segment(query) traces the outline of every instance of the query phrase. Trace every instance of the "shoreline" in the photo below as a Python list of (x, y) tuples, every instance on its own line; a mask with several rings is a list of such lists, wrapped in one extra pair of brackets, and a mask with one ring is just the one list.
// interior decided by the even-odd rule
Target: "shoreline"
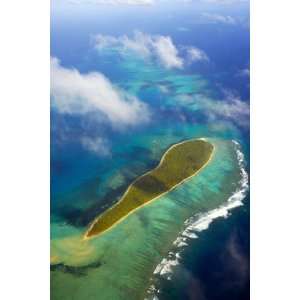
[[(210, 226), (216, 219), (227, 218), (236, 209), (244, 205), (244, 201), (246, 198), (249, 191), (249, 175), (245, 169), (245, 159), (243, 154), (240, 149), (240, 144), (234, 140), (232, 141), (235, 147), (236, 154), (241, 173), (241, 178), (239, 181), (239, 187), (230, 194), (225, 203), (209, 211), (202, 213), (200, 212), (189, 218), (184, 223), (187, 227), (182, 230), (176, 239), (173, 243), (174, 248), (164, 256), (160, 263), (154, 269), (152, 276), (160, 276), (168, 279), (172, 279), (174, 268), (181, 263), (181, 254), (190, 244), (188, 242), (199, 237), (194, 235), (195, 233), (199, 234), (203, 231), (208, 230)], [(154, 283), (148, 287), (147, 292), (148, 295), (157, 295), (157, 291), (158, 289), (155, 283)], [(176, 254), (174, 258), (168, 258), (168, 253)]]
[(83, 237), (83, 240), (88, 240), (99, 236), (105, 233), (121, 222), (130, 215), (135, 212), (139, 209), (149, 204), (153, 201), (158, 199), (171, 191), (188, 180), (197, 175), (200, 171), (206, 167), (213, 157), (215, 150), (215, 146), (211, 143), (210, 143), (204, 138), (195, 138), (197, 139), (186, 140), (175, 144), (169, 147), (162, 157), (158, 165), (154, 169), (150, 170), (144, 174), (135, 179), (128, 187), (125, 192), (122, 196), (120, 200), (107, 210), (108, 211), (113, 209), (127, 194), (133, 184), (141, 178), (145, 176), (156, 169), (159, 168), (164, 161), (165, 157), (170, 150), (179, 145), (189, 142), (201, 140), (212, 145), (212, 150), (208, 160), (194, 173), (173, 186), (168, 190), (164, 192), (143, 204), (137, 207), (111, 225), (111, 226), (98, 234), (95, 234), (89, 237), (88, 234), (93, 227), (98, 221), (102, 215), (101, 213), (91, 224), (86, 231)]

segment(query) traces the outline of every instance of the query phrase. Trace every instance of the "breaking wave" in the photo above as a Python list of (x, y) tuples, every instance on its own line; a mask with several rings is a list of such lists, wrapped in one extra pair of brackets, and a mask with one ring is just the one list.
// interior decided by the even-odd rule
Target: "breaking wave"
[[(162, 276), (170, 281), (172, 277), (173, 268), (180, 263), (180, 253), (188, 244), (189, 239), (199, 238), (196, 233), (208, 229), (210, 224), (216, 219), (221, 217), (225, 218), (229, 216), (231, 210), (235, 208), (243, 205), (243, 201), (246, 196), (249, 186), (248, 174), (245, 169), (245, 159), (240, 147), (239, 143), (233, 140), (240, 170), (241, 178), (238, 187), (234, 193), (230, 196), (225, 204), (206, 213), (199, 213), (188, 219), (184, 223), (186, 227), (172, 244), (177, 248), (177, 252), (170, 251), (167, 256), (158, 264), (153, 273), (155, 276)], [(154, 283), (149, 288), (147, 292), (149, 296), (144, 300), (158, 300), (159, 289), (156, 288)]]

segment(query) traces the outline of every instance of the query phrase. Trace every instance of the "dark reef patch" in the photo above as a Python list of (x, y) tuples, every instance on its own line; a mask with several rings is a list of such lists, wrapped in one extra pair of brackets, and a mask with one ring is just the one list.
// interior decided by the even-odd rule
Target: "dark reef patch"
[(50, 271), (57, 271), (71, 274), (76, 277), (86, 276), (89, 270), (97, 268), (98, 268), (103, 264), (100, 262), (95, 262), (88, 265), (79, 267), (70, 266), (60, 263), (61, 264), (50, 265)]

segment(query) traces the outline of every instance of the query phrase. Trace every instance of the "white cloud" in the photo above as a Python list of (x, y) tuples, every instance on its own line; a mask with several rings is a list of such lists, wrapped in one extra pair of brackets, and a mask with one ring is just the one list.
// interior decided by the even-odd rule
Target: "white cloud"
[(173, 43), (171, 38), (168, 36), (157, 36), (153, 38), (153, 47), (155, 51), (157, 56), (160, 60), (163, 65), (167, 68), (182, 68), (184, 63), (183, 59), (178, 55), (178, 51), (176, 47)]
[(100, 51), (108, 47), (117, 48), (123, 53), (129, 50), (134, 52), (146, 59), (152, 59), (156, 60), (165, 67), (169, 69), (174, 68), (182, 69), (186, 63), (190, 63), (199, 60), (208, 60), (208, 58), (204, 51), (190, 46), (185, 46), (177, 48), (170, 36), (154, 35), (149, 35), (135, 30), (132, 39), (126, 35), (116, 37), (108, 35), (103, 35), (99, 34), (94, 37), (95, 47)]
[[(149, 43), (151, 42), (149, 38), (143, 34), (139, 32), (136, 32), (135, 37), (134, 39), (130, 39), (126, 36), (123, 37), (122, 40), (123, 45), (125, 49), (129, 49), (138, 53), (142, 56), (146, 57), (150, 56), (151, 53), (149, 49), (148, 48)], [(117, 41), (118, 44), (118, 39), (116, 39)]]
[(85, 113), (95, 112), (109, 120), (114, 125), (121, 125), (119, 124), (129, 125), (148, 120), (149, 114), (146, 104), (140, 101), (136, 97), (127, 94), (123, 91), (117, 88), (102, 74), (98, 72), (93, 72), (85, 74), (80, 73), (78, 70), (66, 68), (62, 66), (57, 58), (51, 58), (51, 103), (59, 112), (64, 113), (87, 114)]
[(156, 2), (153, 0), (69, 0), (70, 3), (75, 4), (89, 4), (108, 5), (121, 5), (144, 6), (152, 5)]
[(110, 154), (110, 150), (108, 145), (106, 141), (102, 138), (101, 137), (93, 138), (87, 136), (83, 136), (80, 140), (81, 145), (87, 150), (97, 155), (102, 156), (106, 156)]
[(214, 23), (221, 23), (231, 25), (235, 25), (237, 23), (235, 19), (231, 16), (227, 15), (216, 14), (210, 13), (202, 13), (202, 16), (208, 21)]
[(118, 37), (115, 37), (107, 35), (102, 35), (100, 34), (95, 37), (96, 47), (99, 51), (107, 47), (116, 47), (121, 49), (121, 51), (126, 51), (128, 50), (136, 52), (139, 55), (145, 58), (150, 58), (152, 57), (158, 60), (161, 64), (167, 68), (183, 68), (183, 59), (179, 57), (177, 49), (172, 40), (169, 36), (153, 35), (148, 35), (138, 31), (135, 31), (133, 36), (134, 37), (130, 38), (126, 35)]
[(94, 40), (96, 44), (95, 47), (100, 50), (105, 49), (103, 48), (114, 46), (118, 46), (119, 42), (119, 39), (115, 38), (114, 36), (104, 35), (99, 34), (94, 37)]
[(243, 101), (238, 97), (228, 91), (224, 91), (225, 95), (225, 99), (219, 100), (211, 99), (203, 95), (192, 95), (194, 96), (187, 95), (183, 95), (179, 96), (178, 100), (186, 105), (188, 105), (193, 108), (200, 111), (208, 117), (211, 122), (219, 120), (222, 118), (240, 126), (245, 127), (249, 127), (249, 104)]
[(195, 47), (186, 47), (187, 57), (188, 61), (191, 63), (197, 61), (209, 61), (209, 59), (206, 53), (202, 50)]
[(241, 101), (239, 98), (231, 98), (231, 99), (220, 101), (216, 101), (210, 102), (206, 100), (202, 101), (202, 103), (208, 110), (208, 115), (211, 119), (215, 119), (219, 117), (224, 117), (225, 119), (229, 119), (233, 120), (238, 124), (242, 126), (248, 124), (249, 109), (249, 105), (245, 102)]
[(212, 120), (216, 120), (220, 117), (233, 121), (236, 124), (243, 127), (249, 127), (249, 106), (247, 103), (236, 97), (233, 98), (230, 98), (226, 100), (218, 101), (214, 101), (212, 102), (205, 100), (202, 103), (207, 110), (208, 117)]

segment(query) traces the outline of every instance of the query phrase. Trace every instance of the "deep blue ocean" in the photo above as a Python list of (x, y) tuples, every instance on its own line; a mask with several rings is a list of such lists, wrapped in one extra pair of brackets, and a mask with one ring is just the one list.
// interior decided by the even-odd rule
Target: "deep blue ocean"
[[(216, 138), (235, 139), (239, 141), (246, 157), (247, 169), (249, 173), (249, 119), (246, 126), (225, 118), (221, 120), (227, 127), (217, 130), (212, 125), (213, 121), (205, 113), (174, 102), (165, 102), (160, 92), (151, 86), (155, 80), (159, 80), (169, 88), (175, 87), (178, 94), (187, 86), (189, 96), (198, 93), (198, 86), (192, 89), (196, 75), (199, 82), (203, 79), (203, 94), (207, 97), (225, 102), (228, 91), (243, 102), (249, 104), (250, 95), (248, 70), (250, 62), (249, 44), (250, 40), (248, 3), (215, 6), (208, 4), (189, 6), (165, 4), (159, 7), (112, 7), (87, 5), (81, 8), (77, 5), (61, 5), (53, 3), (51, 11), (51, 56), (59, 59), (62, 67), (70, 69), (77, 69), (80, 73), (101, 72), (113, 83), (125, 90), (133, 92), (148, 104), (152, 111), (150, 122), (136, 126), (117, 128), (106, 122), (96, 120), (92, 114), (89, 118), (79, 114), (61, 114), (55, 107), (51, 107), (51, 222), (64, 222), (79, 228), (86, 226), (92, 219), (109, 206), (123, 193), (126, 187), (136, 176), (155, 166), (158, 161), (149, 150), (148, 141), (158, 136), (167, 136), (173, 143), (172, 136), (179, 136), (182, 140), (194, 135), (193, 128), (199, 128), (207, 135)], [(249, 248), (250, 230), (249, 226), (250, 200), (248, 196), (242, 206), (232, 211), (229, 217), (215, 220), (208, 229), (199, 233), (198, 239), (193, 239), (182, 255), (180, 264), (171, 280), (161, 278), (159, 299), (166, 300), (184, 299), (229, 300), (245, 300), (250, 298), (249, 268), (250, 252)], [(162, 35), (171, 36), (175, 45), (190, 45), (202, 49), (209, 57), (210, 63), (192, 64), (176, 73), (155, 68), (147, 69), (149, 76), (143, 88), (135, 88), (135, 77), (145, 76), (143, 63), (132, 59), (129, 66), (112, 54), (99, 55), (92, 45), (93, 36), (99, 34), (114, 36), (131, 35), (136, 30), (152, 35)], [(104, 138), (109, 154), (103, 155), (87, 150), (78, 140), (86, 136), (93, 138)], [(110, 189), (110, 180), (120, 169), (125, 178), (124, 182), (116, 189)], [(214, 16), (218, 14), (232, 17), (236, 22), (214, 21), (201, 17), (202, 12)], [(181, 78), (175, 78), (176, 74), (187, 78), (186, 82)], [(163, 78), (156, 78), (160, 73)]]

